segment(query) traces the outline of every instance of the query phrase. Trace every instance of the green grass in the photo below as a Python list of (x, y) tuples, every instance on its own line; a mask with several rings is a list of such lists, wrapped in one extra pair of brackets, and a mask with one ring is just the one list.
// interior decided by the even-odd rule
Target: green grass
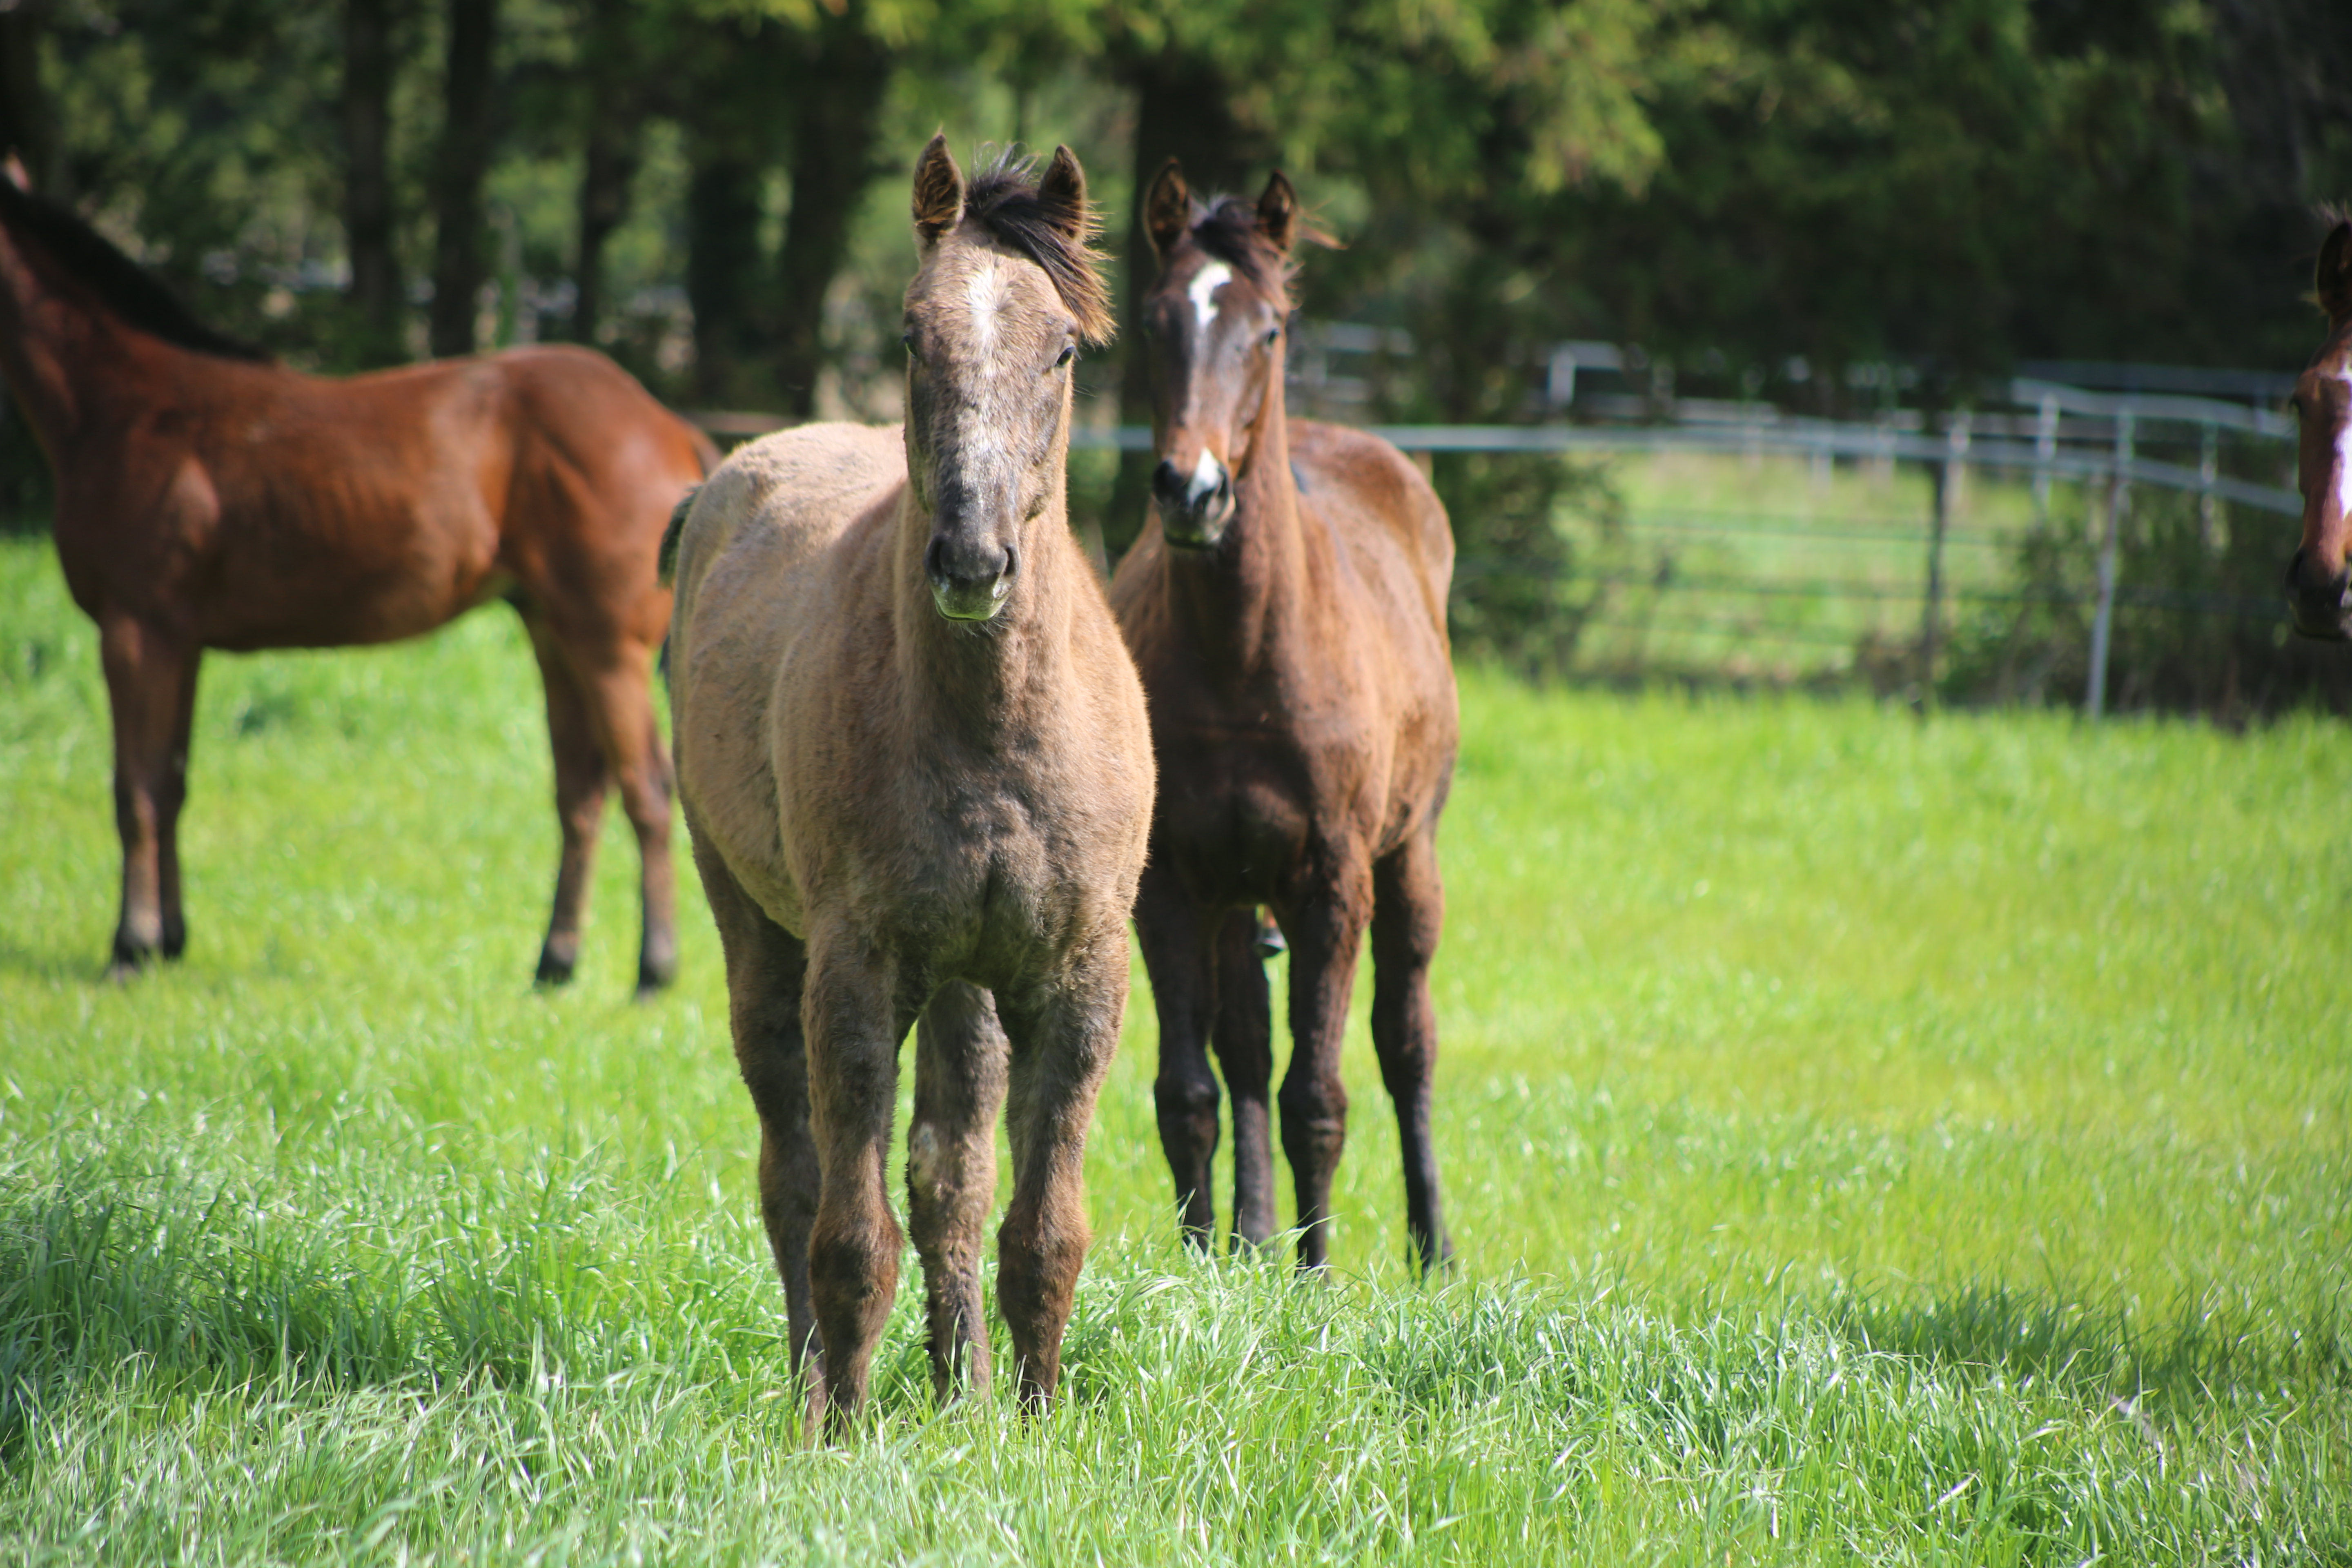
[[(1916, 643), (1921, 630), (1932, 501), (1927, 469), (1916, 464), (1888, 468), (1867, 460), (1837, 464), (1782, 457), (1736, 458), (1694, 454), (1628, 454), (1609, 458), (1601, 469), (1623, 508), (1622, 528), (1606, 534), (1587, 516), (1563, 519), (1580, 567), (1612, 578), (1601, 611), (1578, 644), (1572, 668), (1582, 672), (1695, 672), (1778, 684), (1844, 679), (1872, 649), (1882, 657)], [(2031, 484), (2000, 471), (1969, 470), (1952, 505), (1941, 569), (1946, 594), (2014, 591), (2014, 548), (2035, 520)], [(2055, 486), (2051, 512), (2060, 526), (2085, 527), (2093, 500), (2079, 485)], [(1946, 621), (1965, 619), (1966, 607), (1947, 599)]]
[(2233, 738), (2182, 724), (2084, 728), (2042, 714), (1912, 719), (1868, 705), (1542, 693), (1475, 671), (1465, 677), (1465, 751), (1443, 841), (1449, 887), (1437, 1138), (1464, 1268), (1443, 1288), (1406, 1278), (1393, 1130), (1360, 1020), (1347, 1057), (1354, 1104), (1331, 1288), (1178, 1251), (1150, 1103), (1153, 1028), (1140, 984), (1087, 1154), (1097, 1248), (1072, 1321), (1067, 1400), (1034, 1424), (1003, 1401), (933, 1410), (910, 1272), (881, 1355), (876, 1428), (849, 1450), (803, 1451), (782, 1381), (782, 1305), (754, 1216), (750, 1106), (731, 1070), (717, 945), (689, 879), (681, 986), (634, 1005), (634, 847), (612, 823), (579, 983), (552, 996), (528, 988), (556, 850), (534, 673), (518, 628), (498, 611), (397, 650), (212, 660), (201, 700), (185, 843), (192, 943), (186, 963), (119, 990), (100, 985), (117, 877), (96, 650), (43, 541), (0, 543), (0, 1562), (1588, 1562), (2352, 1563), (2352, 880), (2341, 802), (2352, 738), (2302, 721)]

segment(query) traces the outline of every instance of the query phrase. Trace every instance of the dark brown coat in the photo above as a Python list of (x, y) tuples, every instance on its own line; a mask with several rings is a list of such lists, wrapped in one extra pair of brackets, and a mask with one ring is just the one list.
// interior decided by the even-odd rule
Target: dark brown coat
[(1203, 1047), (1212, 1037), (1234, 1100), (1236, 1242), (1262, 1243), (1275, 1229), (1267, 1095), (1272, 1071), (1267, 984), (1254, 945), (1254, 905), (1271, 906), (1290, 945), (1293, 1057), (1280, 1091), (1282, 1137), (1296, 1184), (1302, 1267), (1320, 1267), (1328, 1258), (1330, 1190), (1346, 1129), (1339, 1053), (1360, 946), (1369, 928), (1375, 963), (1374, 1041), (1402, 1131), (1409, 1233), (1423, 1267), (1449, 1258), (1428, 1119), (1437, 1034), (1428, 983), (1444, 910), (1434, 838), (1457, 748), (1457, 705), (1444, 626), (1453, 544), (1444, 510), (1420, 473), (1392, 447), (1363, 433), (1284, 417), (1285, 270), (1297, 224), (1295, 197), (1277, 174), (1261, 201), (1197, 207), (1172, 162), (1153, 186), (1146, 216), (1162, 269), (1145, 308), (1152, 342), (1157, 451), (1154, 514), (1114, 579), (1111, 598), (1150, 695), (1160, 786), (1136, 921), (1161, 1026), (1158, 1115), (1187, 1235), (1204, 1245), (1214, 1228), (1209, 1174), (1219, 1130), (1219, 1090)]

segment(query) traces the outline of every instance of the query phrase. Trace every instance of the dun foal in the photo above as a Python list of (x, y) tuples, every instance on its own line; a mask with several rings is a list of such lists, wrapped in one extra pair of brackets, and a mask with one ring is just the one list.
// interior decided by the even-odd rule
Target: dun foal
[(1327, 1261), (1331, 1184), (1345, 1137), (1340, 1049), (1360, 942), (1369, 923), (1375, 965), (1374, 1045), (1400, 1124), (1411, 1245), (1424, 1268), (1450, 1258), (1428, 1120), (1437, 1035), (1428, 981), (1443, 916), (1435, 835), (1457, 747), (1457, 708), (1444, 621), (1454, 545), (1445, 511), (1420, 473), (1391, 446), (1357, 431), (1285, 418), (1283, 380), (1287, 266), (1298, 220), (1292, 187), (1276, 173), (1255, 206), (1234, 198), (1199, 207), (1172, 160), (1150, 190), (1145, 222), (1162, 270), (1144, 306), (1155, 390), (1156, 512), (1115, 576), (1111, 597), (1148, 691), (1160, 774), (1150, 854), (1135, 918), (1160, 1020), (1158, 1117), (1187, 1237), (1204, 1246), (1214, 1232), (1209, 1171), (1219, 1133), (1219, 1089), (1203, 1047), (1213, 1037), (1234, 1102), (1235, 1242), (1263, 1243), (1276, 1229), (1267, 1097), (1272, 1070), (1268, 988), (1254, 943), (1254, 904), (1272, 906), (1290, 945), (1292, 1059), (1280, 1091), (1282, 1137), (1296, 1184), (1302, 1268)]
[(666, 984), (676, 966), (668, 764), (649, 700), (650, 662), (670, 607), (653, 569), (665, 519), (717, 453), (609, 361), (581, 348), (527, 349), (331, 381), (295, 373), (202, 327), (152, 279), (72, 214), (0, 178), (0, 367), (57, 474), (55, 537), (69, 592), (97, 625), (114, 725), (114, 805), (125, 858), (111, 973), (121, 978), (156, 955), (178, 958), (186, 940), (176, 841), (202, 652), (380, 643), (427, 632), (489, 598), (507, 597), (522, 614), (544, 679), (563, 846), (552, 914), (538, 967), (541, 981), (564, 981), (573, 970), (604, 796), (616, 780), (642, 850), (644, 920), (639, 987)]
[(1080, 1163), (1129, 986), (1125, 924), (1144, 856), (1154, 776), (1142, 692), (1095, 576), (1066, 527), (1065, 470), (1076, 352), (1110, 332), (1081, 169), (1063, 148), (1037, 184), (1018, 163), (982, 171), (968, 189), (940, 136), (921, 154), (913, 186), (920, 267), (906, 295), (907, 419), (902, 431), (817, 424), (742, 447), (700, 489), (676, 541), (672, 683), (681, 793), (697, 862), (724, 942), (736, 1054), (761, 1125), (761, 1198), (812, 1418), (837, 1428), (866, 1399), (871, 1355), (895, 1296), (901, 1237), (885, 1190), (900, 1038), (919, 1016), (907, 1173), (911, 1225), (925, 1276), (934, 1387), (986, 1386), (990, 1355), (979, 1279), (981, 1229), (995, 1190), (993, 1122), (1009, 1092), (1014, 1191), (999, 1235), (999, 1301), (1012, 1333), (1024, 1399), (1051, 1396), (1073, 1291), (1087, 1243)]
[(2299, 378), (2294, 400), (2301, 424), (2298, 473), (2305, 505), (2302, 543), (2288, 565), (2286, 583), (2295, 628), (2307, 637), (2340, 641), (2352, 635), (2352, 569), (2347, 569), (2347, 547), (2352, 547), (2352, 220), (2339, 221), (2322, 247), (2316, 268), (2316, 299), (2329, 319), (2327, 340)]

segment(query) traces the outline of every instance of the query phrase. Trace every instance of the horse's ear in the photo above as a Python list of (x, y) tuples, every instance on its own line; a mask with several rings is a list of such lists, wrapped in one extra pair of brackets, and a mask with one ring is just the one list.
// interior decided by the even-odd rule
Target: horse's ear
[(1084, 244), (1093, 232), (1093, 217), (1088, 203), (1086, 177), (1078, 160), (1066, 145), (1058, 144), (1039, 185), (1038, 200), (1055, 224), (1073, 244)]
[(951, 154), (944, 132), (936, 133), (919, 157), (914, 173), (912, 208), (913, 226), (926, 247), (954, 228), (963, 215), (965, 182)]
[(1171, 156), (1155, 178), (1147, 195), (1145, 206), (1145, 228), (1156, 257), (1162, 261), (1191, 226), (1191, 200), (1189, 189), (1179, 161)]
[(2316, 298), (2333, 322), (2340, 323), (2352, 315), (2352, 218), (2338, 223), (2323, 244), (2319, 254), (2315, 280)]
[(1272, 172), (1257, 204), (1257, 224), (1261, 233), (1278, 253), (1287, 255), (1298, 236), (1299, 204), (1294, 188), (1282, 173), (1278, 170)]

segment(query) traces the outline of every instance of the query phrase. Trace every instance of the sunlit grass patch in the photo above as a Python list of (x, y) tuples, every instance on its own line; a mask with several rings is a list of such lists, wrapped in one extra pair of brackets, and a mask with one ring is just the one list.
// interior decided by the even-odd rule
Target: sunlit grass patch
[(2083, 728), (2049, 715), (1913, 719), (1864, 704), (1552, 693), (1465, 671), (1464, 758), (1441, 843), (1449, 881), (1436, 1135), (1463, 1271), (1433, 1285), (1406, 1275), (1394, 1129), (1359, 1012), (1344, 1066), (1353, 1100), (1332, 1280), (1301, 1287), (1283, 1260), (1192, 1260), (1177, 1247), (1151, 1105), (1152, 1016), (1139, 984), (1087, 1154), (1097, 1248), (1069, 1330), (1067, 1399), (1034, 1423), (1003, 1399), (934, 1408), (911, 1271), (881, 1349), (874, 1425), (850, 1450), (803, 1452), (751, 1181), (757, 1135), (729, 1052), (718, 950), (689, 878), (678, 992), (634, 1004), (634, 847), (610, 822), (581, 979), (558, 994), (528, 986), (555, 861), (547, 763), (529, 649), (502, 609), (399, 649), (209, 661), (184, 832), (193, 941), (188, 960), (119, 990), (99, 984), (117, 875), (95, 647), (43, 542), (0, 548), (0, 1561), (868, 1561), (2352, 1562), (2352, 1061), (2344, 1055), (2352, 887), (2337, 799), (2352, 742), (2304, 721), (2235, 738), (2181, 724)]

